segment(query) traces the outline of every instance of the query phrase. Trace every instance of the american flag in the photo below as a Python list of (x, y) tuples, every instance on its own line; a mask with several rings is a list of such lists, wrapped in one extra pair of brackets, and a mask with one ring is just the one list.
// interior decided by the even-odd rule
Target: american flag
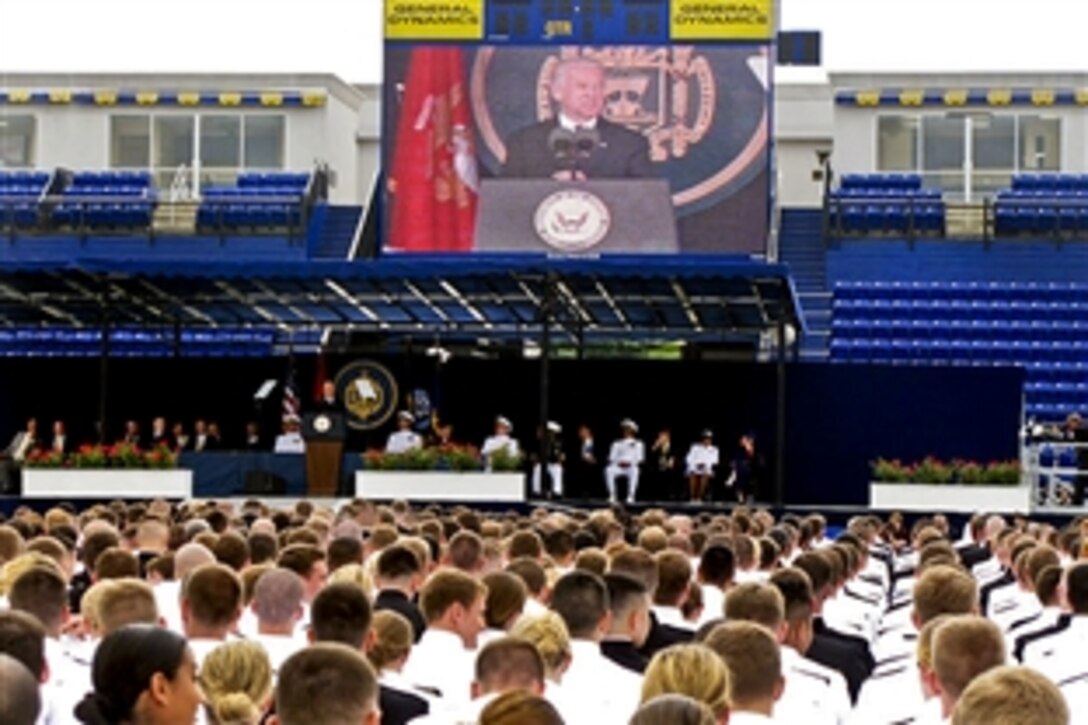
[(283, 397), (282, 402), (282, 416), (284, 419), (293, 418), (298, 419), (300, 410), (300, 403), (295, 391), (294, 376), (294, 372), (292, 368), (288, 373), (284, 383)]

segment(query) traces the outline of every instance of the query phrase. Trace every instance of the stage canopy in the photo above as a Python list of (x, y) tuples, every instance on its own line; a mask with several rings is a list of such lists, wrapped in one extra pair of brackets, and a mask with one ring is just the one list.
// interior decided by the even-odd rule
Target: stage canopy
[(372, 262), (249, 263), (190, 263), (88, 259), (75, 260), (66, 265), (0, 264), (0, 342), (14, 331), (93, 331), (107, 324), (113, 329), (177, 329), (205, 331), (265, 331), (281, 342), (286, 337), (316, 343), (326, 331), (378, 332), (392, 336), (429, 334), (505, 338), (538, 335), (546, 319), (559, 341), (564, 334), (580, 342), (617, 340), (710, 342), (750, 339), (782, 325), (804, 326), (787, 267), (735, 257), (616, 256), (593, 259), (557, 259), (533, 256), (474, 256), (471, 260), (462, 257), (388, 257)]

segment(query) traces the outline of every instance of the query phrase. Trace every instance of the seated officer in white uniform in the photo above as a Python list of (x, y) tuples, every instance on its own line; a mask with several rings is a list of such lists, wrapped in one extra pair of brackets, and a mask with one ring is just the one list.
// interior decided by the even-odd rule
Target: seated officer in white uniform
[(398, 430), (390, 434), (386, 446), (386, 453), (404, 453), (409, 451), (422, 449), (423, 443), (421, 436), (411, 429), (415, 420), (413, 415), (407, 411), (400, 411), (397, 417)]
[(481, 454), (485, 459), (487, 471), (492, 469), (492, 456), (503, 450), (508, 457), (516, 457), (519, 452), (519, 446), (517, 440), (511, 437), (512, 425), (509, 419), (499, 415), (495, 421), (494, 434), (486, 438), (481, 449)]
[(713, 433), (709, 430), (704, 430), (700, 441), (692, 444), (686, 458), (686, 470), (689, 482), (690, 501), (702, 501), (719, 461), (719, 449), (713, 445)]
[(274, 445), (274, 452), (281, 454), (300, 454), (305, 452), (305, 443), (300, 432), (300, 423), (297, 415), (289, 415), (284, 417), (283, 422), (283, 432), (276, 439)]
[(639, 429), (636, 423), (630, 419), (624, 419), (621, 423), (622, 437), (613, 443), (610, 450), (609, 463), (605, 470), (606, 485), (612, 502), (617, 501), (616, 484), (617, 478), (626, 477), (628, 481), (627, 503), (632, 503), (635, 499), (639, 480), (640, 466), (646, 456), (643, 442), (635, 437)]

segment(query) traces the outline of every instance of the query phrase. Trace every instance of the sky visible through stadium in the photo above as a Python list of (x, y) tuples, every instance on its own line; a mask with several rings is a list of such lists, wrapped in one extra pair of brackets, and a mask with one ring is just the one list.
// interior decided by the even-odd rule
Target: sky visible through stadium
[[(75, 0), (0, 0), (0, 72), (180, 72), (184, 73), (331, 72), (353, 83), (376, 83), (381, 79), (381, 0)], [(1088, 18), (1088, 1), (1074, 0), (783, 0), (783, 29), (824, 31), (825, 66), (830, 70), (989, 71), (1088, 71), (1088, 48), (1081, 34)]]

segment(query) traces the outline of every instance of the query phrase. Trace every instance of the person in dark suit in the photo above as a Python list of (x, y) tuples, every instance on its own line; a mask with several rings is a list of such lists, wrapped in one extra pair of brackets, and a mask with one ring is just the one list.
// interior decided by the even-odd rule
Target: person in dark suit
[(605, 102), (605, 69), (598, 63), (586, 57), (559, 62), (552, 79), (551, 94), (558, 108), (556, 117), (519, 130), (506, 140), (506, 156), (501, 175), (510, 178), (551, 178), (562, 181), (608, 178), (645, 178), (653, 175), (649, 154), (649, 144), (644, 136), (602, 118)]
[(65, 424), (62, 420), (56, 420), (53, 424), (53, 436), (50, 446), (50, 450), (55, 453), (65, 454), (71, 451), (71, 447), (69, 437), (67, 436)]
[[(311, 626), (309, 634), (312, 643), (333, 642), (345, 645), (363, 654), (372, 623), (374, 611), (362, 590), (350, 583), (335, 583), (327, 586), (316, 596), (311, 606)], [(401, 725), (428, 713), (430, 705), (422, 698), (379, 683), (379, 706), (382, 725)]]
[(325, 380), (322, 385), (322, 394), (320, 399), (314, 407), (314, 412), (332, 413), (341, 411), (336, 397), (336, 387), (334, 382), (330, 380)]
[(374, 602), (374, 611), (391, 610), (404, 616), (412, 625), (416, 642), (418, 642), (427, 627), (426, 622), (417, 606), (412, 600), (424, 577), (421, 563), (412, 550), (404, 546), (394, 545), (382, 551), (378, 559), (375, 582), (378, 592)]
[(650, 658), (639, 651), (649, 635), (650, 625), (650, 598), (645, 586), (634, 578), (624, 574), (606, 574), (604, 579), (609, 591), (610, 608), (612, 616), (609, 632), (600, 643), (601, 653), (609, 660), (640, 675), (644, 673)]

